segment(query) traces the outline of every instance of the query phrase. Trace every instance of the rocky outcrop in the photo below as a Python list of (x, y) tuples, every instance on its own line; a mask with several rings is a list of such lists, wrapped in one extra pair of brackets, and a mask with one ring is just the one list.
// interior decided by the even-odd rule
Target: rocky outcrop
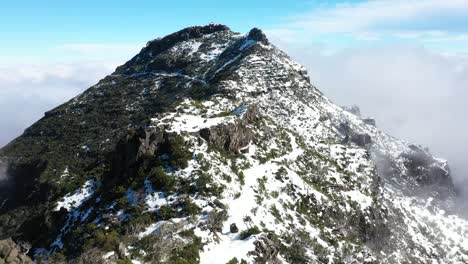
[(180, 68), (186, 66), (184, 62), (173, 57), (171, 59), (165, 58), (159, 58), (157, 57), (178, 43), (192, 39), (200, 38), (205, 35), (221, 31), (229, 31), (229, 27), (219, 24), (211, 24), (204, 26), (199, 26), (189, 27), (169, 35), (163, 38), (156, 39), (148, 42), (146, 46), (139, 54), (123, 65), (117, 68), (115, 74), (131, 74), (141, 70), (140, 63), (145, 62), (152, 61), (151, 65), (149, 65), (152, 70), (166, 70), (179, 67)]
[(262, 43), (266, 45), (270, 44), (269, 43), (269, 41), (265, 34), (259, 29), (258, 28), (254, 28), (249, 32), (248, 37), (248, 39), (254, 40)]
[(111, 170), (107, 179), (106, 183), (111, 183), (112, 185), (118, 180), (136, 174), (136, 163), (144, 156), (153, 155), (162, 140), (162, 133), (157, 130), (142, 128), (135, 129), (133, 128), (128, 130), (127, 136), (119, 141), (110, 159)]
[(354, 143), (359, 146), (364, 147), (365, 147), (372, 143), (372, 139), (371, 136), (365, 133), (359, 133), (357, 134), (353, 134), (349, 136), (349, 141)]
[(7, 240), (0, 240), (0, 264), (31, 264), (34, 262), (26, 255), (26, 251), (30, 249), (28, 248), (22, 247), (16, 244), (13, 240), (9, 239), (5, 239)]
[(220, 149), (234, 153), (240, 153), (248, 144), (254, 140), (254, 135), (252, 128), (249, 124), (253, 123), (259, 119), (257, 106), (253, 105), (248, 107), (241, 121), (236, 123), (221, 124), (213, 127), (203, 129), (199, 131), (200, 136), (212, 145), (219, 149)]
[(270, 234), (259, 237), (254, 243), (255, 246), (255, 250), (248, 253), (249, 255), (254, 256), (256, 263), (263, 263), (279, 264), (283, 263), (278, 258), (279, 251), (278, 246), (273, 240), (271, 235)]
[(410, 151), (402, 154), (401, 156), (404, 160), (404, 164), (407, 170), (407, 176), (415, 180), (419, 184), (435, 191), (441, 196), (439, 198), (445, 199), (454, 194), (454, 188), (452, 180), (450, 176), (450, 169), (446, 163), (442, 163), (434, 158), (429, 152), (415, 145), (410, 145)]
[(338, 127), (337, 126), (338, 131), (342, 134), (344, 138), (342, 142), (344, 144), (353, 143), (361, 147), (367, 147), (372, 143), (372, 139), (370, 135), (365, 133), (358, 133), (352, 130), (348, 122), (342, 122), (344, 123), (340, 123)]

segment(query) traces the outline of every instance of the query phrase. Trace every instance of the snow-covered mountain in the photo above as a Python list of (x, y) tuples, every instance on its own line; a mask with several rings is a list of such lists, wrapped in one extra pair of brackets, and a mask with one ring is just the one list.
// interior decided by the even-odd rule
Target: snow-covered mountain
[(79, 96), (49, 112), (21, 136), (0, 151), (0, 166), (5, 168), (7, 179), (1, 184), (0, 233), (3, 238), (12, 237), (16, 242), (31, 245), (30, 255), (38, 262), (61, 263), (294, 263), (468, 263), (468, 222), (455, 214), (455, 194), (447, 162), (432, 156), (427, 149), (392, 137), (378, 130), (373, 121), (340, 108), (325, 97), (310, 81), (306, 70), (269, 42), (261, 30), (253, 29), (246, 35), (233, 32), (225, 26), (213, 24), (188, 28), (148, 43), (138, 55)]

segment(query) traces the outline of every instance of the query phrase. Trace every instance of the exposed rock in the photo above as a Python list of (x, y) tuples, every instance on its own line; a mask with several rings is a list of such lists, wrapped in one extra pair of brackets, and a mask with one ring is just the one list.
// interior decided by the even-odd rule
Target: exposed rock
[(230, 231), (231, 233), (235, 233), (239, 232), (239, 230), (236, 224), (234, 223), (233, 222), (230, 226)]
[(0, 240), (0, 263), (31, 264), (34, 262), (26, 255), (24, 251), (23, 253), (21, 247), (17, 245), (14, 241), (10, 239), (5, 239), (7, 240)]
[(260, 237), (254, 242), (255, 248), (255, 250), (248, 253), (249, 255), (254, 256), (256, 263), (263, 263), (278, 264), (282, 263), (277, 257), (279, 252), (278, 247), (272, 239), (271, 235), (265, 235)]
[(352, 134), (350, 137), (350, 141), (354, 143), (359, 146), (364, 147), (372, 143), (372, 139), (371, 139), (370, 135), (366, 134), (362, 133), (364, 134)]
[(269, 41), (265, 34), (259, 29), (258, 28), (254, 28), (249, 32), (248, 37), (248, 39), (254, 40), (262, 43), (266, 45), (270, 44), (269, 43)]
[(254, 105), (249, 107), (244, 115), (242, 122), (233, 123), (225, 124), (221, 124), (214, 127), (206, 128), (202, 129), (199, 133), (201, 137), (210, 143), (218, 148), (235, 153), (240, 153), (241, 149), (245, 147), (254, 140), (254, 134), (249, 124), (254, 122), (258, 120), (258, 108)]
[(118, 246), (117, 254), (120, 259), (124, 259), (126, 256), (126, 248), (124, 243), (122, 242), (120, 242)]
[(113, 153), (111, 159), (111, 170), (107, 179), (114, 179), (109, 182), (113, 183), (118, 179), (127, 177), (136, 173), (136, 165), (142, 158), (154, 156), (155, 153), (163, 143), (165, 139), (163, 134), (158, 128), (149, 128), (142, 127), (135, 129), (129, 129), (126, 136), (118, 142), (116, 149)]
[(439, 161), (435, 160), (429, 152), (415, 145), (410, 146), (411, 151), (401, 154), (405, 161), (404, 164), (408, 172), (408, 176), (424, 186), (429, 186), (435, 190), (436, 190), (445, 198), (453, 194), (454, 189), (452, 180), (450, 176), (450, 170), (447, 164), (443, 164), (441, 165)]

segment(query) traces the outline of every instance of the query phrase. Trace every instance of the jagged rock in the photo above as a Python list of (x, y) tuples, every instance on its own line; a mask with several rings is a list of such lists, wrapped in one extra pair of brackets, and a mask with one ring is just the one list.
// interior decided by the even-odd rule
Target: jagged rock
[(203, 129), (199, 132), (201, 137), (213, 145), (220, 149), (223, 149), (234, 153), (238, 153), (251, 142), (254, 140), (254, 134), (252, 129), (247, 125), (254, 122), (259, 118), (258, 114), (258, 110), (255, 105), (248, 108), (243, 118), (243, 122), (232, 124), (221, 124), (217, 126)]
[(213, 145), (219, 148), (235, 153), (239, 153), (240, 149), (246, 147), (254, 138), (252, 131), (248, 128), (242, 125), (236, 124), (229, 124), (227, 125), (219, 125), (215, 127), (202, 129), (200, 132), (200, 136)]
[(404, 164), (408, 172), (408, 177), (415, 180), (420, 184), (424, 186), (427, 186), (438, 192), (444, 198), (450, 197), (453, 193), (453, 183), (450, 177), (450, 170), (447, 164), (441, 164), (430, 155), (428, 151), (421, 148), (415, 145), (410, 145), (411, 150), (402, 154), (402, 158), (405, 160)]
[(278, 264), (282, 263), (277, 257), (279, 252), (278, 247), (272, 239), (271, 241), (271, 236), (269, 235), (265, 235), (260, 237), (254, 242), (255, 247), (255, 251), (252, 251), (248, 253), (249, 255), (254, 256), (256, 262), (259, 263), (265, 263)]

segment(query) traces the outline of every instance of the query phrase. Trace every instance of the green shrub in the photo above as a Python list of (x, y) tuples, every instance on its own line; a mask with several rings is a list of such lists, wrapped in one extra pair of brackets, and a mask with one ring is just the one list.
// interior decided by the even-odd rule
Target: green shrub
[(170, 162), (171, 168), (172, 166), (175, 170), (179, 169), (183, 169), (187, 167), (188, 165), (188, 161), (192, 159), (193, 153), (189, 152), (185, 145), (185, 140), (180, 136), (178, 135), (173, 138), (170, 139), (169, 144), (169, 152), (171, 156)]
[(167, 193), (171, 193), (175, 191), (175, 189), (177, 182), (176, 178), (172, 176), (167, 174), (162, 166), (158, 166), (154, 168), (152, 168), (150, 174), (149, 173), (149, 178), (155, 188)]
[(239, 264), (239, 262), (237, 258), (235, 257), (233, 258), (226, 263), (227, 264)]
[(239, 238), (242, 240), (244, 240), (248, 238), (253, 235), (258, 234), (261, 232), (259, 228), (257, 226), (253, 226), (243, 231), (239, 234)]
[(161, 220), (168, 220), (175, 217), (176, 216), (176, 212), (171, 206), (167, 205), (162, 205), (159, 209), (159, 216)]
[(169, 259), (168, 263), (179, 264), (198, 264), (199, 262), (199, 253), (202, 247), (201, 239), (193, 234), (193, 230), (191, 233), (185, 233), (185, 235), (190, 236), (192, 239), (192, 243), (188, 244), (181, 248), (178, 248), (174, 249)]
[(52, 263), (50, 264), (59, 263), (66, 263), (67, 260), (64, 254), (60, 252), (58, 252), (51, 254), (48, 258), (48, 259), (47, 263)]
[(239, 181), (241, 185), (245, 185), (245, 176), (243, 172), (241, 171), (237, 174), (238, 178), (238, 182)]
[(197, 205), (193, 203), (189, 197), (186, 197), (183, 201), (181, 205), (180, 204), (182, 216), (193, 216), (199, 214), (201, 210)]
[(108, 233), (106, 233), (100, 230), (99, 230), (92, 234), (92, 238), (88, 239), (85, 243), (85, 249), (97, 248), (101, 249), (106, 252), (113, 251), (117, 249), (120, 242), (119, 234), (115, 231), (112, 231)]

